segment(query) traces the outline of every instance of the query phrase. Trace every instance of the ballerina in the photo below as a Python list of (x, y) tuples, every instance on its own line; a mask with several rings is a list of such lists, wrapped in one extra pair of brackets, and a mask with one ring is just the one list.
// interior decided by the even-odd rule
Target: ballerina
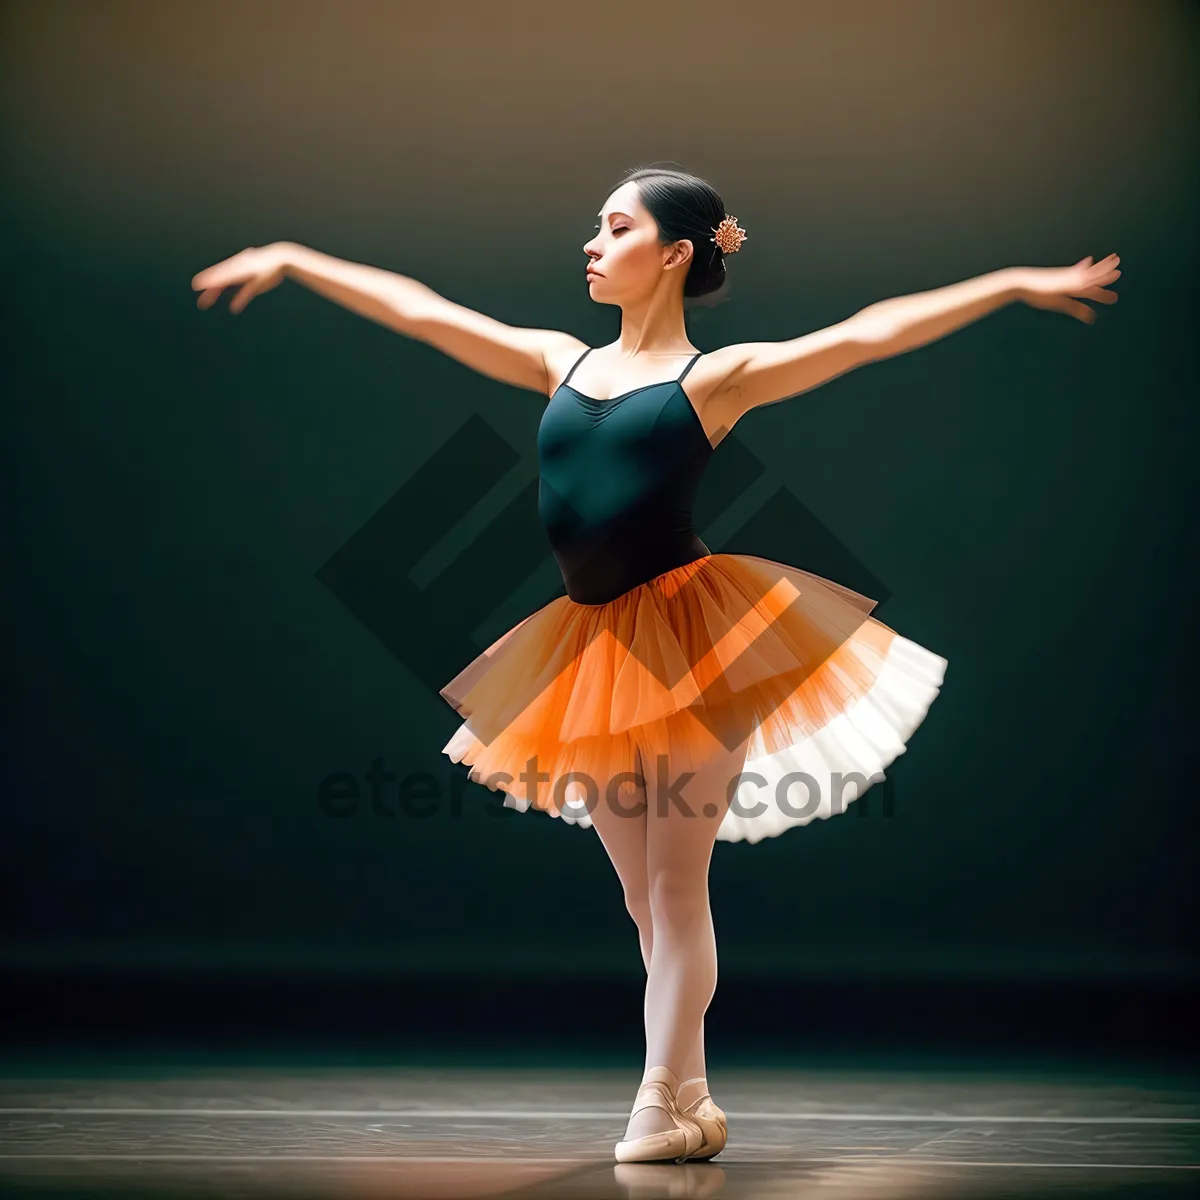
[(414, 279), (287, 242), (246, 249), (193, 277), (202, 310), (233, 285), (232, 313), (289, 278), (370, 319), (437, 348), (485, 375), (539, 394), (546, 402), (538, 432), (539, 514), (567, 592), (531, 614), (465, 667), (440, 693), (464, 720), (442, 751), (514, 807), (595, 829), (620, 881), (645, 966), (645, 1069), (616, 1158), (621, 1161), (710, 1159), (726, 1145), (728, 1123), (708, 1091), (703, 1026), (716, 985), (717, 955), (708, 895), (709, 864), (716, 840), (755, 842), (845, 810), (904, 749), (942, 686), (947, 661), (870, 616), (876, 601), (801, 568), (749, 555), (713, 553), (694, 532), (691, 509), (697, 483), (724, 436), (752, 409), (803, 394), (855, 368), (923, 346), (1014, 301), (1093, 322), (1091, 302), (1115, 303), (1118, 256), (1056, 268), (1009, 267), (931, 291), (882, 300), (827, 328), (784, 341), (739, 343), (705, 353), (690, 345), (687, 309), (723, 295), (728, 261), (748, 237), (710, 183), (686, 172), (652, 167), (630, 172), (607, 197), (585, 250), (588, 295), (621, 311), (617, 340), (592, 349), (567, 332), (509, 325), (449, 301)]

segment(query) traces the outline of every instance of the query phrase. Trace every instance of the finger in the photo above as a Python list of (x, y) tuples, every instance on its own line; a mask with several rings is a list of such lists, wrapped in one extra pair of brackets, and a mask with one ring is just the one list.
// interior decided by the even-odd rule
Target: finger
[(243, 285), (231, 302), (229, 310), (233, 313), (240, 313), (248, 304), (253, 298), (255, 294), (255, 284), (253, 280)]
[(214, 267), (200, 273), (192, 279), (192, 287), (198, 290), (214, 288), (222, 288), (249, 278), (247, 271), (237, 270), (219, 269)]
[(1111, 290), (1102, 288), (1097, 286), (1093, 286), (1085, 290), (1081, 295), (1088, 299), (1107, 304), (1112, 304), (1116, 302), (1118, 298), (1118, 294)]
[(205, 289), (197, 301), (199, 307), (206, 309), (211, 308), (219, 298), (223, 290), (221, 287), (211, 287)]
[(1044, 307), (1048, 310), (1059, 312), (1082, 320), (1086, 320), (1091, 311), (1087, 306), (1074, 299), (1068, 294), (1061, 293), (1045, 297)]
[(1088, 306), (1076, 301), (1072, 301), (1067, 311), (1085, 323), (1090, 324), (1094, 323), (1095, 319), (1095, 312)]
[(229, 282), (223, 278), (227, 273), (225, 269), (231, 260), (227, 259), (202, 270), (193, 276), (192, 283), (193, 288), (198, 290), (209, 287), (220, 282)]
[(1092, 256), (1088, 255), (1075, 264), (1078, 267), (1089, 267), (1092, 263)]
[(253, 263), (254, 248), (247, 248), (225, 259), (211, 265), (200, 272), (193, 278), (193, 286), (206, 287), (217, 285), (226, 285), (249, 278), (254, 274)]

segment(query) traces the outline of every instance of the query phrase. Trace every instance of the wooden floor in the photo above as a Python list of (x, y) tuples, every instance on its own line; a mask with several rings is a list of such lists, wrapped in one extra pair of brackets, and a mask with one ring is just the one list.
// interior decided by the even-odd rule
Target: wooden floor
[(712, 1163), (615, 1164), (611, 1147), (621, 1136), (640, 1073), (627, 1067), (573, 1070), (205, 1065), (111, 1061), (102, 1065), (0, 1068), (0, 1187), (5, 1195), (96, 1197), (423, 1197), (754, 1197), (820, 1197), (1181, 1196), (1200, 1192), (1200, 1080), (1165, 1069), (905, 1067), (712, 1070), (709, 1085), (730, 1119), (730, 1144)]

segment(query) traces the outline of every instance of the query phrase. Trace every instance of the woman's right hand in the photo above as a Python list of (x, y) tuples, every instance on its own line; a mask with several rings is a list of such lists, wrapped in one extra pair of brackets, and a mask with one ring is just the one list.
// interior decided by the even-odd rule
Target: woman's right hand
[(248, 248), (197, 273), (192, 280), (193, 289), (200, 292), (197, 302), (199, 309), (208, 309), (215, 303), (225, 287), (238, 284), (242, 285), (231, 301), (229, 308), (231, 313), (240, 313), (253, 298), (274, 288), (284, 279), (290, 255), (290, 243), (280, 242), (265, 246)]

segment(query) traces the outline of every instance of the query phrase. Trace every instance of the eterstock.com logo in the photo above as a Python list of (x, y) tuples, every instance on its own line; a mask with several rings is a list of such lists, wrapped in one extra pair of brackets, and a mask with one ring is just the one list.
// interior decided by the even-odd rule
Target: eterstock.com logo
[[(440, 702), (442, 687), (483, 651), (470, 634), (494, 618), (502, 603), (552, 557), (537, 516), (538, 482), (536, 472), (508, 502), (486, 509), (493, 490), (527, 460), (477, 412), (452, 434), (354, 535), (315, 573), (317, 578)], [(764, 464), (733, 434), (723, 439), (702, 480), (695, 509), (695, 525), (714, 552), (721, 546), (774, 561), (789, 562), (884, 602), (891, 593), (785, 486), (773, 486)], [(440, 546), (462, 521), (482, 510), (487, 522), (428, 584), (413, 582), (414, 567)], [(747, 729), (717, 729), (709, 730), (730, 748), (746, 737)], [(795, 590), (787, 579), (779, 579), (782, 609), (793, 601)], [(545, 595), (535, 608), (565, 594), (561, 584), (555, 593)], [(709, 715), (702, 703), (691, 710), (704, 721)], [(492, 731), (472, 730), (486, 744)], [(656, 663), (643, 665), (653, 673), (664, 669)], [(663, 686), (673, 687), (677, 680), (662, 679)]]
[[(590, 816), (600, 803), (617, 816), (638, 818), (650, 811), (659, 817), (714, 818), (722, 811), (710, 798), (703, 803), (687, 793), (693, 771), (671, 775), (662, 755), (653, 784), (641, 773), (625, 772), (600, 783), (581, 771), (554, 780), (531, 758), (516, 777), (535, 806), (546, 807), (549, 800), (568, 817)], [(740, 819), (760, 817), (773, 807), (797, 821), (853, 810), (858, 817), (867, 818), (877, 805), (884, 818), (896, 815), (892, 780), (880, 773), (868, 778), (859, 773), (833, 772), (822, 780), (804, 771), (790, 771), (773, 783), (753, 770), (742, 770), (725, 783), (724, 794), (727, 810)], [(445, 783), (431, 771), (415, 771), (400, 775), (388, 769), (383, 756), (376, 756), (361, 778), (351, 771), (333, 771), (320, 782), (317, 797), (321, 812), (337, 820), (366, 816), (389, 819), (461, 819), (464, 815), (463, 793), (468, 780), (460, 773), (448, 774)], [(519, 810), (503, 803), (503, 785), (514, 782), (513, 776), (503, 772), (487, 781), (500, 790), (483, 806), (486, 816), (508, 818)], [(712, 796), (710, 781), (704, 795)]]

